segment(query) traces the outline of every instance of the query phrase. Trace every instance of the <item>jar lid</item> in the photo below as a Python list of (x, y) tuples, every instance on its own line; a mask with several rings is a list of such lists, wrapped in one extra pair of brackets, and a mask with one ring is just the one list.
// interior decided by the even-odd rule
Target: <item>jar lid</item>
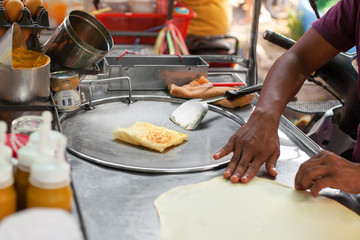
[(59, 71), (55, 72), (52, 72), (51, 74), (51, 78), (54, 79), (66, 79), (71, 78), (78, 77), (78, 74), (74, 71)]

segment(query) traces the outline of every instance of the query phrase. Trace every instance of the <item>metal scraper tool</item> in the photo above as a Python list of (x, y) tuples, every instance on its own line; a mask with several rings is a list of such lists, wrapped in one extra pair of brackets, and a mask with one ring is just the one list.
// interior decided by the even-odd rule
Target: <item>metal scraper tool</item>
[(199, 124), (203, 118), (204, 118), (208, 111), (208, 103), (215, 102), (226, 98), (229, 100), (233, 100), (239, 97), (244, 96), (248, 94), (256, 92), (262, 89), (262, 84), (254, 85), (253, 86), (245, 87), (232, 91), (227, 91), (224, 96), (216, 97), (205, 99), (192, 99), (187, 101), (183, 103), (176, 109), (171, 113), (170, 119), (177, 125), (185, 129), (190, 130), (194, 130)]

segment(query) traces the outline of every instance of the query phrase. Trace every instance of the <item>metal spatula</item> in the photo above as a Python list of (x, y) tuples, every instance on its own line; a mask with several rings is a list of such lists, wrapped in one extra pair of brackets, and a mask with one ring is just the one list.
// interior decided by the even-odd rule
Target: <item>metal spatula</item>
[(244, 96), (248, 94), (256, 92), (262, 89), (262, 84), (254, 85), (253, 86), (245, 87), (232, 91), (227, 91), (224, 96), (216, 97), (205, 99), (194, 99), (187, 101), (183, 103), (176, 109), (171, 114), (170, 118), (174, 123), (183, 128), (189, 130), (194, 130), (205, 116), (208, 111), (208, 103), (215, 102), (226, 98), (229, 100), (233, 100), (239, 97)]

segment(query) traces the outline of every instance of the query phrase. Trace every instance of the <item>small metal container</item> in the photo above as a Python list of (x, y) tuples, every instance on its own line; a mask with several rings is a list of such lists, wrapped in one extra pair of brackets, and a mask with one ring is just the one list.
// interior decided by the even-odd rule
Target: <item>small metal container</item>
[(44, 48), (47, 49), (46, 54), (51, 57), (52, 62), (57, 64), (62, 67), (76, 69), (81, 69), (88, 68), (97, 63), (110, 51), (114, 43), (111, 35), (101, 22), (86, 12), (75, 10), (70, 13), (45, 44)]
[(77, 73), (73, 71), (60, 71), (51, 73), (50, 84), (55, 103), (57, 106), (59, 111), (71, 111), (77, 109), (81, 104), (79, 88), (79, 78)]

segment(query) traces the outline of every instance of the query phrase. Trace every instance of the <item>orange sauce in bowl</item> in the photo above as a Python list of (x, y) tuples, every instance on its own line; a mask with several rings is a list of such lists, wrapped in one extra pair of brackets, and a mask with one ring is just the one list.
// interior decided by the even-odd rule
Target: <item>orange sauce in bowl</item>
[[(45, 65), (50, 62), (50, 58), (48, 56), (44, 55), (40, 57), (41, 53), (39, 52), (30, 50), (26, 51), (25, 49), (21, 48), (17, 48), (12, 50), (12, 60), (13, 68), (20, 69), (24, 69), (38, 67)], [(36, 62), (36, 67), (35, 65)]]

